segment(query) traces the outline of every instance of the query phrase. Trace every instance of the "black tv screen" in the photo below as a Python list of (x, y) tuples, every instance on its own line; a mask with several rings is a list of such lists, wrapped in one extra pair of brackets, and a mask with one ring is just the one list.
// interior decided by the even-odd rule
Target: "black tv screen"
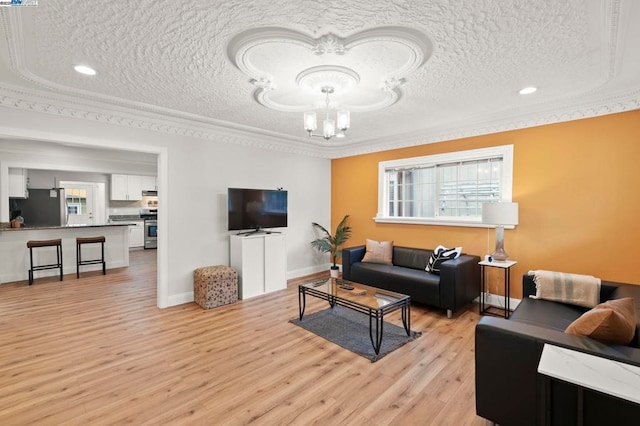
[(281, 190), (247, 189), (235, 188), (228, 188), (228, 230), (257, 230), (265, 228), (287, 227), (287, 191)]

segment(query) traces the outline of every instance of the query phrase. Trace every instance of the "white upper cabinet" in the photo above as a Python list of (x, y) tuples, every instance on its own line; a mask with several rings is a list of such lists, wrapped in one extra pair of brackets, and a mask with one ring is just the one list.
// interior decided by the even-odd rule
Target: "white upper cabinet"
[(142, 176), (131, 175), (111, 174), (111, 200), (123, 200), (134, 201), (141, 200), (143, 187), (142, 180)]
[(27, 187), (27, 170), (20, 168), (9, 168), (8, 172), (9, 172), (8, 182), (9, 184), (9, 198), (28, 198)]
[(147, 191), (157, 191), (157, 180), (156, 176), (142, 176), (142, 190)]
[(142, 181), (142, 176), (128, 175), (128, 194), (129, 196), (128, 200), (133, 201), (142, 200), (142, 192), (143, 188)]

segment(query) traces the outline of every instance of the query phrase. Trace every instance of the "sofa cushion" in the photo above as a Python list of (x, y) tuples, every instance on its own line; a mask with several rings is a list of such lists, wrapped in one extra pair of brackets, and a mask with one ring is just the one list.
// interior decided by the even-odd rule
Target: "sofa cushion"
[(392, 265), (393, 249), (393, 241), (385, 241), (381, 242), (373, 240), (367, 239), (366, 242), (366, 252), (361, 262), (378, 263)]
[(576, 335), (590, 337), (605, 343), (624, 345), (630, 344), (634, 336), (636, 324), (634, 299), (630, 297), (626, 298), (616, 299), (605, 302), (598, 305), (585, 313), (568, 326), (565, 333)]
[(509, 318), (510, 320), (555, 330), (563, 333), (569, 325), (587, 311), (588, 308), (556, 302), (544, 300), (527, 298), (523, 298), (516, 309)]
[(636, 300), (635, 307), (636, 329), (635, 335), (630, 345), (637, 348), (640, 348), (640, 285), (618, 285), (616, 289), (611, 298), (620, 299), (618, 298), (632, 297)]
[(409, 268), (416, 269), (423, 271), (432, 252), (431, 250), (395, 246), (393, 248), (393, 265)]

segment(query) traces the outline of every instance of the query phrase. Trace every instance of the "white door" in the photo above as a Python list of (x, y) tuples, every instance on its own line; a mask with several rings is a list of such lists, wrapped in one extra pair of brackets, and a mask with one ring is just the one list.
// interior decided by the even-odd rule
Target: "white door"
[(67, 182), (60, 182), (61, 187), (65, 189), (65, 194), (67, 214), (67, 224), (73, 225), (78, 224), (95, 225), (94, 214), (95, 208), (94, 185), (89, 183)]

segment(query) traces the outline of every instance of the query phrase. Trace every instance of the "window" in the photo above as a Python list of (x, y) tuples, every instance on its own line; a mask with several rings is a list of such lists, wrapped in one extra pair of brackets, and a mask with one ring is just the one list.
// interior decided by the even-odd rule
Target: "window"
[(87, 204), (87, 191), (84, 189), (77, 189), (75, 188), (71, 189), (67, 188), (65, 193), (66, 199), (67, 210), (68, 214), (73, 215), (80, 215), (88, 213)]
[(481, 203), (503, 201), (511, 201), (512, 190), (513, 144), (497, 147), (389, 161), (379, 163), (379, 207), (375, 221), (380, 222), (434, 224), (461, 226), (481, 226)]

